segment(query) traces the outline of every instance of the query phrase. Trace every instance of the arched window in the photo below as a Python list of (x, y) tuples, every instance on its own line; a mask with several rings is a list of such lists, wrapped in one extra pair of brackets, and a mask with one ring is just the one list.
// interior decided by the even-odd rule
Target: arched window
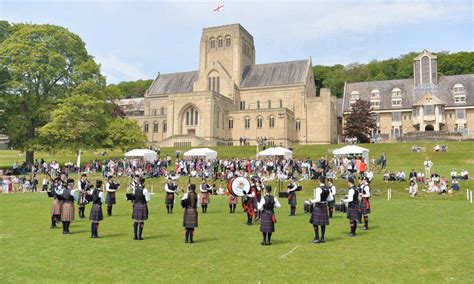
[(250, 117), (245, 117), (244, 121), (245, 125), (245, 129), (249, 129), (250, 127)]
[(466, 94), (465, 87), (461, 84), (459, 83), (454, 85), (453, 90), (454, 102), (457, 104), (466, 103)]
[(148, 122), (145, 121), (143, 125), (144, 132), (147, 133), (149, 132), (149, 126)]
[(163, 133), (166, 133), (167, 131), (167, 123), (165, 120), (163, 123)]
[(268, 108), (271, 108), (271, 100), (268, 100)]
[(220, 93), (220, 78), (216, 72), (212, 72), (214, 76), (212, 76), (208, 77), (208, 90), (211, 91), (218, 93)]
[(225, 43), (226, 47), (230, 47), (231, 45), (231, 38), (232, 37), (228, 36), (225, 38)]
[(164, 107), (161, 107), (160, 110), (160, 115), (164, 115)]
[(233, 118), (229, 118), (228, 121), (228, 127), (229, 129), (233, 129), (234, 125), (234, 121)]
[(260, 109), (260, 101), (257, 101), (256, 106), (257, 104), (257, 109)]
[(300, 119), (296, 119), (296, 131), (300, 131), (301, 129), (301, 123)]
[(216, 42), (214, 38), (211, 38), (210, 41), (210, 48), (215, 48), (216, 46)]
[(159, 130), (159, 125), (157, 121), (154, 121), (153, 128), (153, 133), (157, 133)]
[(422, 68), (422, 84), (429, 84), (430, 82), (431, 75), (430, 68), (430, 59), (428, 56), (424, 56), (421, 60)]
[(197, 110), (193, 107), (191, 107), (187, 109), (185, 113), (185, 125), (188, 126), (193, 126), (198, 125), (198, 118), (199, 114)]
[(275, 118), (272, 114), (269, 118), (269, 128), (274, 128), (275, 126)]
[(394, 88), (391, 92), (391, 103), (392, 107), (401, 107), (402, 105), (402, 93), (400, 89), (398, 88)]
[(262, 128), (263, 124), (263, 117), (259, 116), (257, 118), (257, 128)]
[(223, 46), (223, 39), (224, 38), (220, 37), (217, 39), (218, 47), (218, 48), (222, 48)]

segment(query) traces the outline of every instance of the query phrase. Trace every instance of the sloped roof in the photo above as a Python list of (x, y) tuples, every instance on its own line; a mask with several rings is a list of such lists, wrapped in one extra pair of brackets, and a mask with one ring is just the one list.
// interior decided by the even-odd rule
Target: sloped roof
[(198, 77), (198, 71), (193, 71), (189, 72), (174, 73), (166, 74), (159, 74), (152, 84), (149, 90), (148, 95), (170, 94), (173, 93), (183, 93), (192, 92), (193, 88), (193, 83), (197, 81)]
[(458, 106), (461, 104), (454, 104), (454, 98), (452, 92), (454, 85), (458, 84), (462, 84), (466, 91), (466, 105), (474, 105), (474, 74), (467, 74), (463, 75), (441, 76), (439, 79), (439, 98), (446, 102), (447, 107), (454, 106)]
[(127, 110), (144, 110), (144, 98), (132, 98), (130, 99), (122, 99), (117, 101), (117, 103), (119, 106), (126, 107)]
[(243, 77), (240, 87), (245, 88), (259, 87), (279, 85), (287, 85), (301, 83), (305, 83), (305, 76), (308, 68), (309, 60), (301, 60), (299, 61), (293, 61), (263, 64), (258, 64), (249, 66), (244, 70)]

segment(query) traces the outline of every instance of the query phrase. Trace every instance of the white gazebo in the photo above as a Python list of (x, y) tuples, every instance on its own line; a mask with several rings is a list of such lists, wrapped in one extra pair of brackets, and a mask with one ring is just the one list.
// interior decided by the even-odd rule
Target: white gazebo
[(370, 161), (369, 160), (369, 150), (365, 148), (354, 145), (350, 145), (337, 149), (333, 151), (333, 155), (340, 156), (344, 156), (359, 155), (363, 157), (366, 162)]
[(148, 161), (155, 161), (157, 158), (157, 153), (154, 151), (147, 149), (134, 149), (130, 151), (126, 153), (125, 152), (125, 157), (128, 158), (143, 158)]
[(283, 156), (287, 159), (291, 159), (292, 157), (292, 151), (288, 149), (281, 147), (272, 147), (274, 148), (269, 148), (258, 153), (259, 158), (260, 157), (269, 156)]
[(217, 152), (211, 149), (205, 148), (194, 148), (184, 153), (184, 157), (205, 157), (207, 161), (208, 160), (212, 160), (217, 158)]

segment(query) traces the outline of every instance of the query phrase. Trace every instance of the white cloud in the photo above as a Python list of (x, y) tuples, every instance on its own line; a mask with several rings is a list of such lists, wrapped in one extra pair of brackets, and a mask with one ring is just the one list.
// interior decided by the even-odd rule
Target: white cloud
[(95, 59), (97, 62), (101, 64), (101, 71), (107, 78), (107, 83), (117, 83), (121, 81), (126, 81), (142, 79), (150, 77), (141, 71), (139, 65), (135, 64), (131, 64), (121, 59), (117, 56), (113, 54), (108, 54), (104, 56), (96, 56)]

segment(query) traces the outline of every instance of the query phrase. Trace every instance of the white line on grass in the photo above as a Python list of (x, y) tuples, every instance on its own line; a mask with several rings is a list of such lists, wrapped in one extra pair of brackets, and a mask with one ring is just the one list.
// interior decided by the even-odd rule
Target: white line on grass
[(296, 250), (299, 246), (298, 244), (296, 247), (295, 247), (291, 250), (285, 254), (280, 257), (281, 258), (285, 258), (290, 254)]

